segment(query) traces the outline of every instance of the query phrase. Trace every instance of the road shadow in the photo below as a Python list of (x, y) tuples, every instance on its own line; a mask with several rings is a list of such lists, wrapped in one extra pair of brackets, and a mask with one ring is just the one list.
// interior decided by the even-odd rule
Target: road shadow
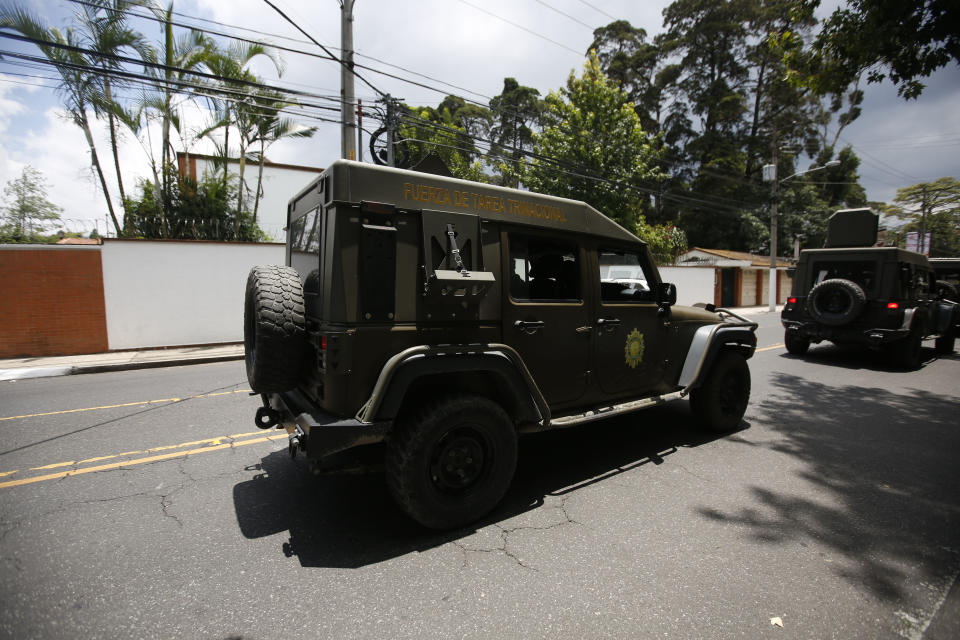
[[(837, 345), (827, 342), (811, 345), (807, 353), (801, 356), (790, 354), (786, 352), (781, 353), (780, 357), (787, 359), (803, 360), (822, 365), (855, 370), (864, 370), (882, 372), (908, 372), (894, 362), (890, 354), (886, 351), (851, 345)], [(921, 348), (921, 368), (938, 359), (957, 359), (957, 354), (942, 355), (937, 354), (931, 342), (929, 347), (925, 345)]]
[(840, 572), (858, 585), (864, 585), (878, 597), (890, 600), (902, 598), (912, 586), (899, 567), (921, 566), (930, 582), (955, 574), (960, 564), (960, 491), (960, 400), (914, 388), (907, 395), (878, 388), (854, 386), (833, 387), (785, 373), (773, 373), (771, 395), (750, 413), (756, 424), (783, 435), (772, 443), (758, 443), (733, 437), (746, 445), (768, 447), (804, 461), (806, 470), (800, 476), (818, 486), (817, 501), (756, 485), (752, 490), (756, 503), (729, 514), (709, 507), (698, 509), (704, 517), (744, 527), (753, 539), (772, 544), (804, 543), (809, 540), (827, 546), (848, 560)]
[(540, 507), (547, 496), (560, 496), (646, 464), (660, 464), (666, 457), (721, 437), (698, 429), (686, 403), (675, 403), (626, 416), (567, 429), (521, 436), (518, 465), (513, 484), (501, 504), (493, 513), (470, 527), (450, 532), (436, 532), (425, 529), (404, 516), (389, 498), (383, 471), (363, 474), (314, 476), (303, 458), (291, 463), (285, 451), (274, 452), (250, 469), (256, 475), (234, 487), (233, 496), (238, 523), (243, 536), (252, 539), (289, 531), (289, 538), (281, 550), (287, 557), (294, 556), (307, 567), (358, 568), (416, 551), (422, 551), (469, 535), (488, 525)]

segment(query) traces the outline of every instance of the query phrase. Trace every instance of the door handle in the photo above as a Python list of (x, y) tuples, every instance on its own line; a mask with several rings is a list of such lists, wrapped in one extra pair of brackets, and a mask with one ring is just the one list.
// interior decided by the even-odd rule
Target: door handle
[(621, 324), (621, 320), (617, 318), (599, 318), (596, 322), (601, 332), (611, 333)]
[(529, 335), (531, 335), (543, 329), (545, 325), (544, 321), (535, 320), (531, 321), (517, 320), (514, 324), (515, 328)]
[(588, 325), (584, 326), (582, 326), (575, 329), (576, 332), (580, 334), (584, 334), (589, 333), (592, 331), (593, 327)]

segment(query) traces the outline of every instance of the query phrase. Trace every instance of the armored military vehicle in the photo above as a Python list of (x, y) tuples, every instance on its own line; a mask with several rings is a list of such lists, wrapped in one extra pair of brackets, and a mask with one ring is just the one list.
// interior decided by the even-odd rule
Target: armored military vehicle
[(756, 324), (721, 309), (676, 306), (676, 287), (662, 281), (645, 243), (585, 203), (533, 193), (349, 161), (338, 161), (289, 202), (286, 266), (255, 266), (247, 281), (244, 317), (246, 364), (250, 386), (264, 398), (255, 420), (261, 428), (287, 428), (291, 456), (301, 452), (320, 462), (355, 446), (383, 442), (388, 489), (404, 512), (428, 528), (454, 528), (483, 516), (500, 501), (512, 480), (517, 459), (517, 434), (582, 424), (688, 397), (696, 417), (707, 428), (726, 432), (740, 424), (751, 391), (747, 359), (754, 354)]
[(786, 348), (791, 354), (804, 355), (811, 344), (826, 340), (838, 344), (858, 345), (886, 350), (897, 365), (907, 369), (915, 369), (921, 365), (921, 347), (924, 339), (934, 337), (937, 353), (953, 352), (960, 312), (956, 304), (938, 289), (935, 274), (926, 256), (894, 247), (875, 246), (878, 216), (869, 209), (851, 209), (836, 212), (829, 221), (826, 248), (801, 250), (790, 296), (782, 312)]

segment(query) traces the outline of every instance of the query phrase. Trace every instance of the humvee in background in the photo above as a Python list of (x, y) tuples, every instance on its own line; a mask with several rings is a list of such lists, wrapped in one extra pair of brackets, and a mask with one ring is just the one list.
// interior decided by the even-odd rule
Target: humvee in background
[(926, 256), (894, 247), (876, 247), (878, 216), (869, 209), (838, 210), (830, 219), (826, 247), (801, 251), (790, 296), (782, 312), (786, 348), (791, 354), (804, 355), (811, 344), (826, 340), (838, 344), (859, 345), (887, 351), (895, 363), (903, 368), (914, 369), (921, 365), (921, 341), (934, 336), (936, 352), (944, 354), (953, 352), (960, 312), (955, 301), (944, 295)]
[(291, 456), (301, 452), (317, 461), (353, 447), (383, 441), (388, 489), (403, 511), (428, 528), (452, 528), (471, 522), (493, 509), (509, 487), (517, 461), (517, 434), (578, 425), (688, 397), (696, 417), (705, 428), (727, 432), (739, 425), (750, 397), (748, 360), (756, 348), (756, 325), (726, 310), (675, 306), (676, 287), (662, 281), (644, 242), (586, 204), (533, 193), (348, 161), (338, 161), (289, 202), (286, 265), (253, 267), (247, 282), (244, 317), (246, 365), (250, 386), (264, 399), (254, 421), (262, 428), (287, 428)]

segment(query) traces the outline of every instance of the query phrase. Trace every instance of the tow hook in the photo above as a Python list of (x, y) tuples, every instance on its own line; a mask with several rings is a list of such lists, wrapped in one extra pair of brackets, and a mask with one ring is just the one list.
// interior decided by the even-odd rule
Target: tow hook
[(293, 433), (290, 434), (288, 442), (288, 450), (291, 460), (295, 459), (298, 451), (303, 449), (303, 444), (306, 438), (306, 435), (300, 427), (301, 426), (296, 426)]
[(271, 407), (263, 406), (258, 408), (255, 417), (255, 422), (256, 426), (262, 429), (268, 429), (274, 427), (280, 423), (281, 415)]

